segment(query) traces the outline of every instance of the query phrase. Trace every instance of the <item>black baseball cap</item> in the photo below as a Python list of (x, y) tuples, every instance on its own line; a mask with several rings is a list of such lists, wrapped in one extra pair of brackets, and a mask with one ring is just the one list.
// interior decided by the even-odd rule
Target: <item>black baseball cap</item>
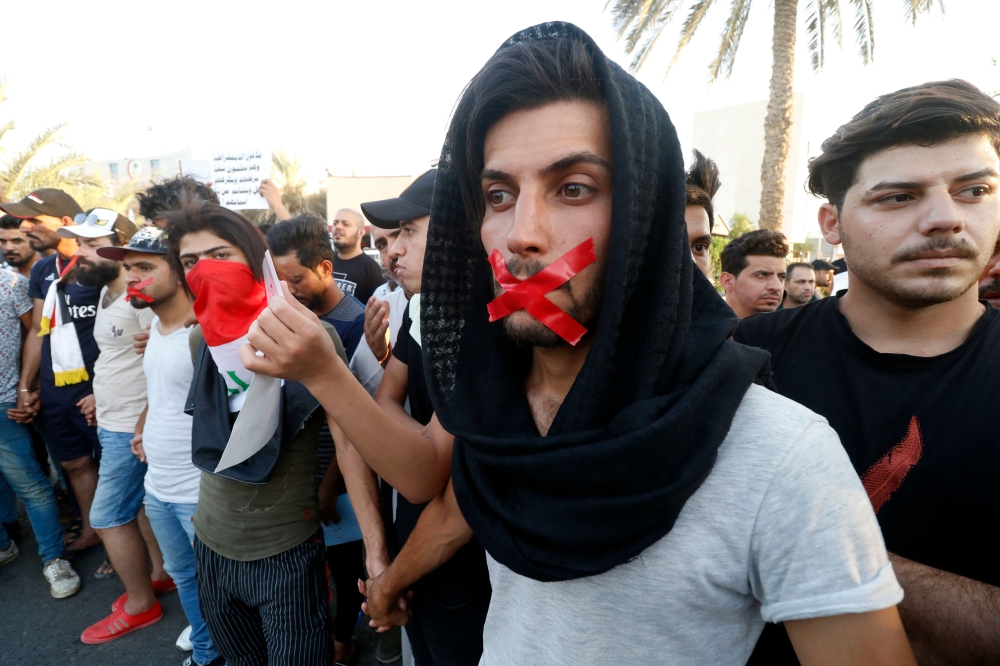
[(72, 196), (61, 190), (53, 188), (41, 188), (32, 192), (19, 202), (0, 204), (0, 209), (16, 218), (25, 219), (33, 218), (39, 215), (44, 215), (58, 218), (67, 217), (73, 218), (84, 212)]
[(437, 169), (432, 168), (420, 176), (412, 183), (396, 198), (359, 204), (366, 218), (374, 225), (383, 229), (397, 229), (402, 221), (426, 216), (430, 214), (431, 202)]
[(97, 254), (104, 258), (116, 261), (123, 261), (126, 252), (136, 252), (165, 255), (167, 251), (166, 238), (164, 231), (156, 227), (142, 227), (131, 237), (126, 246), (102, 247), (97, 249)]
[(832, 271), (836, 270), (836, 266), (825, 260), (821, 259), (817, 259), (812, 262), (812, 266), (814, 270), (821, 271)]

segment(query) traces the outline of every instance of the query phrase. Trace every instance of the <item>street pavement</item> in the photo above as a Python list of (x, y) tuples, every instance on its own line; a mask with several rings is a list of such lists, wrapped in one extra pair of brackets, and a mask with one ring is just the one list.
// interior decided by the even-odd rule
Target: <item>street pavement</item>
[[(106, 556), (100, 548), (75, 558), (73, 565), (81, 578), (82, 586), (77, 595), (61, 600), (53, 599), (41, 572), (42, 567), (35, 540), (21, 507), (22, 539), (17, 543), (21, 552), (17, 560), (0, 568), (0, 665), (7, 666), (127, 666), (180, 665), (189, 654), (180, 652), (174, 642), (188, 624), (175, 591), (158, 597), (164, 609), (164, 618), (157, 624), (103, 645), (84, 645), (78, 639), (85, 628), (109, 614), (112, 602), (125, 590), (118, 577), (98, 581), (93, 574)], [(378, 666), (373, 654), (379, 636), (367, 626), (366, 618), (354, 632), (361, 659), (355, 662), (359, 666)]]

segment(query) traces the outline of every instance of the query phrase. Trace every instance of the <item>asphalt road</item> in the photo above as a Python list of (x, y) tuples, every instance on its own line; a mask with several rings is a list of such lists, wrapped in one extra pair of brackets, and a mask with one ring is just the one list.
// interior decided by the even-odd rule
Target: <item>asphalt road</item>
[[(34, 538), (22, 509), (21, 521), (23, 535), (18, 544), (21, 553), (17, 560), (0, 568), (0, 666), (62, 666), (70, 664), (92, 666), (136, 666), (181, 664), (189, 653), (182, 653), (175, 646), (175, 640), (188, 624), (175, 591), (159, 597), (165, 616), (157, 624), (106, 644), (94, 646), (82, 644), (78, 638), (85, 628), (110, 613), (111, 604), (124, 590), (118, 577), (98, 581), (92, 575), (105, 557), (102, 548), (76, 558), (73, 564), (82, 580), (81, 590), (70, 598), (59, 600), (51, 598), (48, 585), (41, 573), (41, 563)], [(379, 637), (363, 622), (354, 633), (360, 656), (357, 666), (377, 666), (373, 651)]]

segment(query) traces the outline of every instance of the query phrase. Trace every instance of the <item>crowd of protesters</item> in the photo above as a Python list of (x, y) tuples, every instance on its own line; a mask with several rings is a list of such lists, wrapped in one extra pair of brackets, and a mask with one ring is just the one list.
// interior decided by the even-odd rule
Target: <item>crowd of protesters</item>
[[(843, 248), (844, 262), (788, 262), (789, 246), (781, 232), (763, 229), (734, 238), (720, 254), (720, 294), (707, 279), (720, 170), (698, 150), (687, 172), (673, 127), (658, 100), (573, 25), (554, 23), (529, 28), (508, 40), (469, 83), (454, 110), (439, 163), (394, 198), (336, 211), (331, 220), (289, 214), (269, 180), (260, 188), (279, 220), (265, 233), (220, 203), (209, 186), (181, 176), (139, 194), (143, 228), (110, 209), (83, 211), (68, 193), (46, 188), (0, 206), (0, 409), (0, 565), (18, 557), (15, 497), (23, 501), (53, 598), (67, 598), (81, 588), (73, 556), (102, 544), (108, 559), (93, 575), (120, 578), (124, 589), (107, 616), (82, 623), (83, 643), (106, 643), (151, 626), (164, 615), (157, 596), (176, 590), (190, 626), (179, 639), (191, 665), (350, 664), (359, 657), (351, 635), (362, 618), (384, 635), (376, 656), (385, 664), (400, 657), (402, 625), (417, 666), (528, 664), (988, 664), (1000, 656), (1000, 579), (990, 543), (1000, 469), (1000, 411), (991, 406), (1000, 369), (1000, 104), (963, 80), (929, 83), (880, 96), (839, 129), (809, 166), (809, 190), (823, 200), (818, 219), (824, 239)], [(282, 378), (277, 427), (260, 450), (231, 468), (219, 465), (255, 374)], [(269, 249), (285, 298), (267, 298), (263, 273)], [(64, 535), (59, 506), (68, 500), (79, 518), (79, 531)], [(380, 263), (361, 251), (366, 220)]]

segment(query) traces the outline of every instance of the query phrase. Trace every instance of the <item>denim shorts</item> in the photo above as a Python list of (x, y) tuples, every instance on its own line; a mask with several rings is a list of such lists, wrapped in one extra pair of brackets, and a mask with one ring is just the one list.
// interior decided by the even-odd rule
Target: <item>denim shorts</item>
[(102, 449), (99, 471), (99, 478), (90, 514), (91, 525), (96, 529), (106, 529), (121, 526), (136, 519), (145, 497), (144, 478), (147, 468), (146, 464), (139, 461), (131, 452), (131, 441), (133, 433), (107, 431), (98, 426), (97, 430)]

